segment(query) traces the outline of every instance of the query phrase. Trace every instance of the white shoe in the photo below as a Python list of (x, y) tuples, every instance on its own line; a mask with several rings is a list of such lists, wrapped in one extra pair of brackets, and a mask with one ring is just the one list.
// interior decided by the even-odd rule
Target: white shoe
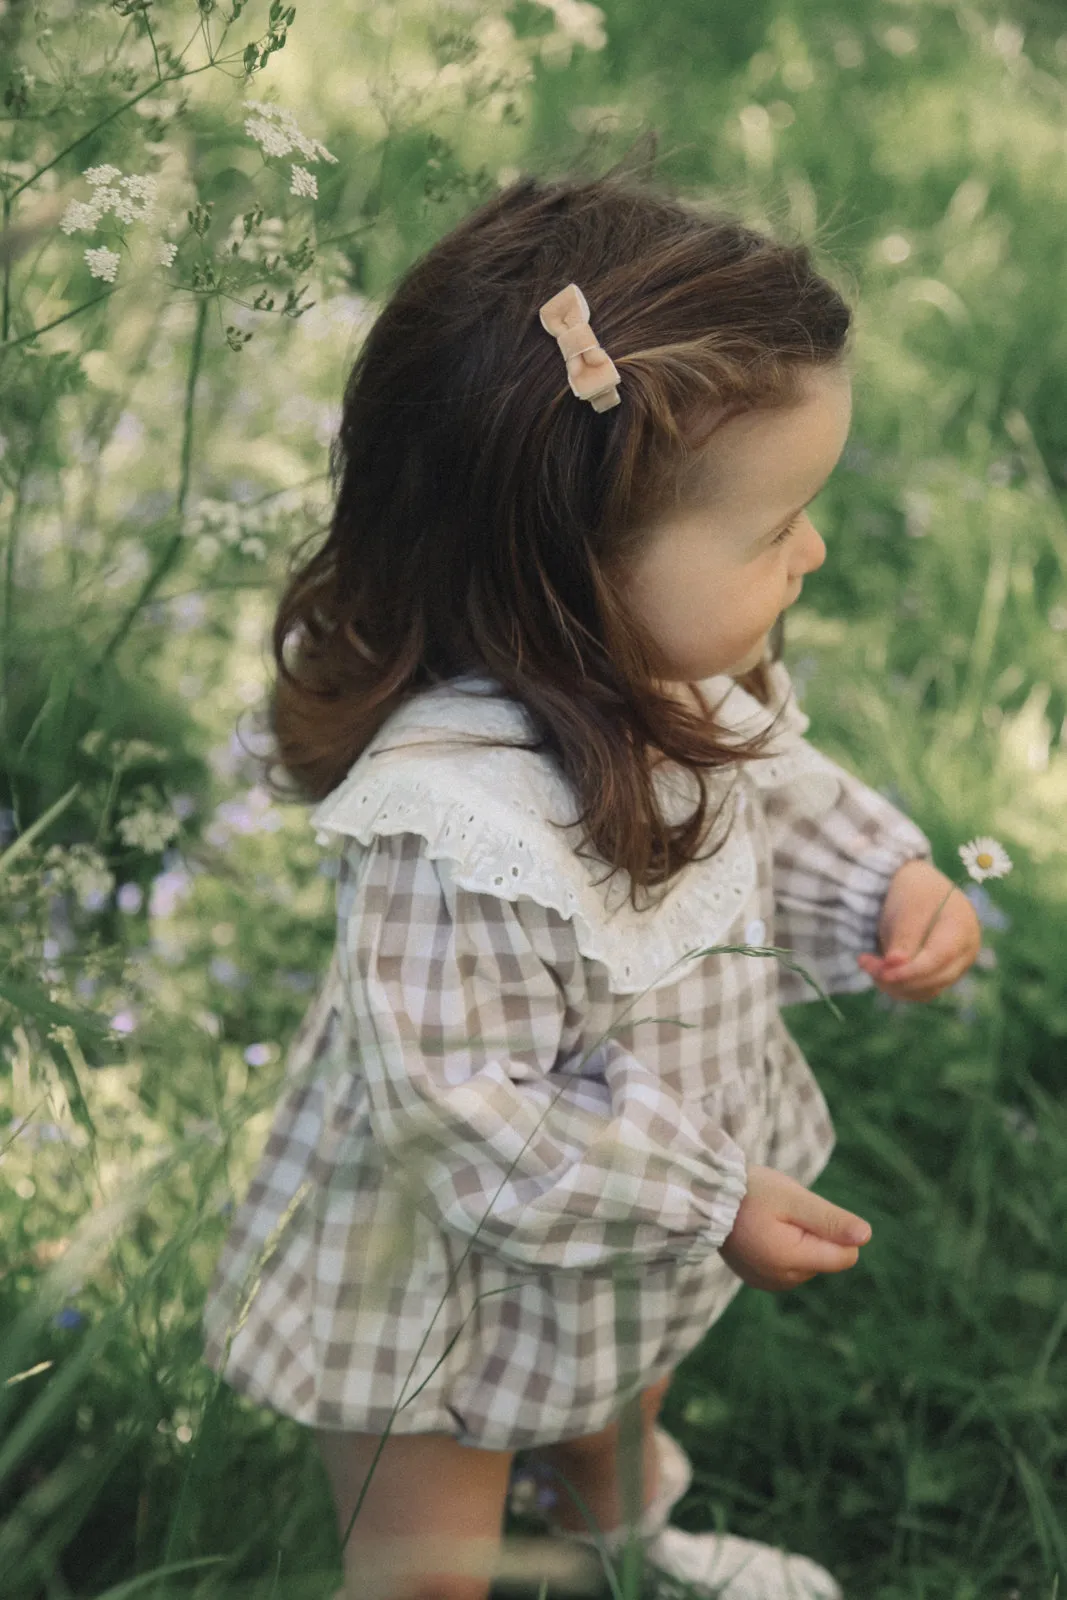
[(693, 1587), (702, 1600), (779, 1600), (843, 1600), (843, 1591), (831, 1574), (808, 1557), (728, 1534), (693, 1534), (668, 1526), (644, 1546), (647, 1566)]
[[(638, 1525), (648, 1569), (691, 1586), (699, 1600), (844, 1600), (843, 1590), (830, 1573), (808, 1557), (729, 1534), (692, 1534), (666, 1524), (671, 1508), (684, 1495), (692, 1479), (691, 1461), (674, 1438), (658, 1426), (655, 1431), (659, 1460), (659, 1484), (656, 1498), (645, 1510)], [(615, 1557), (626, 1543), (628, 1530), (623, 1526), (600, 1536), (599, 1542), (588, 1534), (569, 1534), (553, 1528), (557, 1536), (573, 1538), (589, 1544), (600, 1542)]]

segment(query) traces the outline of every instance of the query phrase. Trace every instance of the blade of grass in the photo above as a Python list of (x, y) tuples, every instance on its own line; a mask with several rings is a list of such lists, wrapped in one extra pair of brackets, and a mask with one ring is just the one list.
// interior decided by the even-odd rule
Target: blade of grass
[(14, 840), (0, 855), (0, 877), (39, 835), (47, 829), (55, 818), (61, 814), (80, 792), (81, 782), (74, 785)]

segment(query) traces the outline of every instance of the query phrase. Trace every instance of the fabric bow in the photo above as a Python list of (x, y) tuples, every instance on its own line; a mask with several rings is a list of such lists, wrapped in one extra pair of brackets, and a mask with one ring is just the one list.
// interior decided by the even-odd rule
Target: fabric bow
[(589, 325), (589, 305), (577, 284), (571, 283), (541, 306), (539, 316), (543, 328), (555, 337), (565, 361), (570, 389), (575, 396), (591, 403), (595, 411), (601, 412), (621, 404), (617, 388), (621, 378), (612, 360), (599, 344)]

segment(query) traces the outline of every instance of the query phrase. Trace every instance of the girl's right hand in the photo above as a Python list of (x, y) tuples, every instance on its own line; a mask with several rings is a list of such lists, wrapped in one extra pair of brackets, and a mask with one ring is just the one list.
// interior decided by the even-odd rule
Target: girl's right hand
[(718, 1251), (734, 1273), (752, 1287), (775, 1292), (791, 1289), (820, 1273), (840, 1272), (857, 1264), (859, 1245), (849, 1242), (853, 1231), (867, 1226), (860, 1217), (815, 1194), (790, 1176), (763, 1165), (747, 1166), (747, 1190), (736, 1215), (734, 1227)]

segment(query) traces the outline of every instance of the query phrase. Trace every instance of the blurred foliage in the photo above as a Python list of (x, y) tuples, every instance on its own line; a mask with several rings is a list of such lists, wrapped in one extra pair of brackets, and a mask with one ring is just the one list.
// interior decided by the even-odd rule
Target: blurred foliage
[[(1017, 866), (979, 905), (988, 940), (978, 967), (932, 1006), (906, 1007), (869, 993), (839, 997), (845, 1028), (819, 1004), (792, 1008), (787, 1019), (828, 1093), (840, 1143), (820, 1189), (874, 1224), (860, 1272), (816, 1279), (800, 1295), (742, 1295), (681, 1367), (664, 1413), (698, 1467), (678, 1519), (808, 1551), (857, 1596), (1046, 1597), (1066, 1574), (1062, 1067), (1067, 1018), (1063, 818), (1067, 804), (1067, 421), (1060, 229), (1067, 27), (1059, 0), (685, 3), (340, 4), (323, 20), (278, 4), (8, 3), (0, 15), (0, 93), (6, 125), (0, 270), (0, 1144), (5, 1182), (0, 1204), (0, 1558), (5, 1600), (97, 1595), (169, 1563), (201, 1563), (150, 1591), (214, 1596), (329, 1595), (341, 1572), (325, 1481), (305, 1430), (229, 1394), (200, 1361), (199, 1307), (231, 1213), (263, 1148), (290, 1040), (330, 956), (334, 874), (298, 809), (265, 794), (244, 725), (267, 685), (271, 606), (297, 542), (325, 528), (327, 452), (348, 367), (390, 284), (431, 242), (518, 171), (604, 170), (652, 128), (664, 181), (692, 200), (732, 208), (757, 227), (800, 229), (857, 309), (855, 420), (846, 456), (814, 509), (830, 556), (789, 617), (785, 654), (818, 744), (914, 815), (951, 873), (960, 841), (992, 832)], [(94, 193), (85, 173), (106, 166), (159, 181), (154, 215), (67, 232), (62, 223)], [(249, 98), (287, 109), (301, 137), (271, 152), (246, 130)]]

